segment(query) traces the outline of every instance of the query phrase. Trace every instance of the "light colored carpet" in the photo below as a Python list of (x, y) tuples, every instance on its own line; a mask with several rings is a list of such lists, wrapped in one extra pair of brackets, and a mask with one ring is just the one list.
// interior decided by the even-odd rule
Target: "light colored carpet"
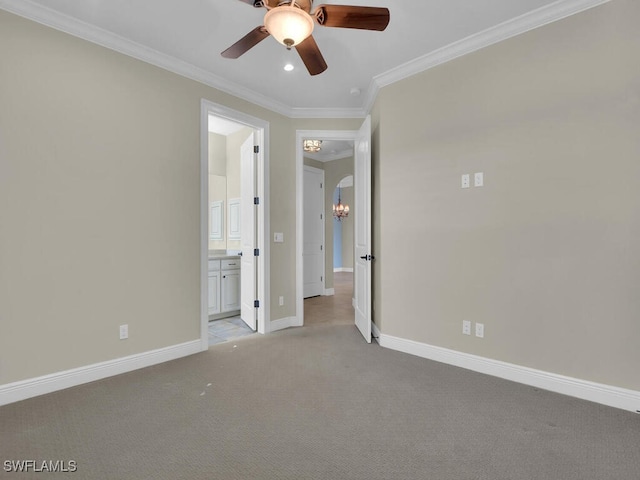
[[(343, 479), (632, 480), (640, 479), (640, 416), (448, 366), (365, 343), (353, 325), (343, 319), (338, 322), (327, 321), (266, 336), (256, 335), (212, 346), (208, 352), (0, 408), (0, 459), (75, 460), (79, 470), (68, 478), (101, 479)], [(2, 473), (2, 478), (48, 478), (44, 475)]]

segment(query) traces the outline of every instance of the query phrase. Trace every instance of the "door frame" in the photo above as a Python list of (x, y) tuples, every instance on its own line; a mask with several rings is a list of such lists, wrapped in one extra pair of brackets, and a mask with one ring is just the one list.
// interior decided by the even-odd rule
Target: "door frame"
[(358, 130), (296, 130), (296, 303), (295, 326), (300, 326), (304, 325), (303, 270), (303, 211), (302, 204), (304, 197), (303, 187), (304, 181), (303, 175), (304, 167), (304, 155), (302, 142), (306, 138), (310, 138), (322, 140), (337, 140), (341, 141), (350, 140), (355, 142)]
[(270, 332), (270, 297), (269, 274), (270, 270), (269, 233), (270, 224), (269, 217), (269, 122), (205, 99), (201, 99), (200, 132), (200, 264), (200, 288), (201, 350), (207, 350), (209, 345), (208, 336), (208, 307), (207, 302), (208, 260), (208, 190), (209, 186), (208, 143), (208, 118), (210, 114), (253, 128), (255, 135), (255, 144), (259, 146), (258, 160), (255, 173), (258, 193), (260, 200), (257, 210), (257, 247), (260, 253), (258, 257), (257, 299), (261, 303), (258, 312), (257, 327), (258, 333), (265, 334)]

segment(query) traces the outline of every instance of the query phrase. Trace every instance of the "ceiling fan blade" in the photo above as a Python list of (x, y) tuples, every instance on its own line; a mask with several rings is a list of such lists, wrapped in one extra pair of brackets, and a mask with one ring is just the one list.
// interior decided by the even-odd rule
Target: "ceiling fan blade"
[(310, 36), (295, 47), (307, 69), (311, 75), (316, 75), (322, 73), (327, 69), (327, 65), (321, 53), (317, 44), (312, 36)]
[(231, 46), (222, 52), (221, 55), (226, 58), (234, 59), (238, 58), (270, 35), (264, 26), (257, 27)]
[(328, 27), (338, 27), (382, 31), (386, 29), (390, 19), (390, 14), (388, 8), (378, 7), (370, 7), (339, 5), (320, 5), (316, 10), (315, 15), (319, 24)]

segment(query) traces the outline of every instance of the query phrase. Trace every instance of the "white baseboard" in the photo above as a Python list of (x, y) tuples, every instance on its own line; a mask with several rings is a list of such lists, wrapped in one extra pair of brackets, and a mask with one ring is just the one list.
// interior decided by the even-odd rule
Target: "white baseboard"
[(613, 407), (640, 413), (640, 391), (631, 390), (559, 375), (452, 350), (379, 333), (379, 343), (383, 347), (407, 353), (432, 360), (456, 366), (547, 390)]
[(333, 272), (335, 273), (338, 272), (346, 272), (353, 273), (353, 268), (351, 267), (336, 267), (338, 268), (334, 268)]
[(116, 359), (29, 379), (0, 386), (0, 406), (90, 382), (191, 355), (202, 351), (202, 344), (200, 339), (192, 341)]
[(379, 340), (381, 336), (381, 333), (379, 329), (373, 321), (371, 322), (372, 328), (372, 336), (377, 339)]
[(331, 296), (335, 294), (335, 289), (333, 288), (329, 288), (331, 289), (325, 289), (324, 292), (324, 296)]
[(280, 330), (291, 327), (301, 326), (300, 322), (298, 321), (297, 317), (287, 317), (279, 319), (270, 321), (270, 332), (274, 332)]

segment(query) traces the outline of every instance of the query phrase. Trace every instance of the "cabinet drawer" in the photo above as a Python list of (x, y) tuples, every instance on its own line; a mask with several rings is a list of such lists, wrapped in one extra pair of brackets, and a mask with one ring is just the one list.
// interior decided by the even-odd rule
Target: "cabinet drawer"
[(220, 260), (208, 260), (208, 271), (219, 271), (220, 269)]
[(239, 269), (240, 267), (240, 260), (239, 258), (237, 259), (225, 259), (221, 260), (221, 268), (222, 270), (226, 270)]

